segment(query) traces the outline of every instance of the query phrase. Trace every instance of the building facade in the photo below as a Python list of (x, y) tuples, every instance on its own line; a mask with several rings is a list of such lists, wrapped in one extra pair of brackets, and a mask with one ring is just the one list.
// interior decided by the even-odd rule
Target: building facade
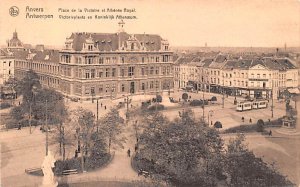
[[(275, 98), (281, 97), (284, 91), (291, 88), (298, 88), (298, 70), (288, 58), (278, 58), (274, 57), (270, 58), (230, 59), (223, 55), (219, 55), (214, 58), (204, 58), (200, 60), (196, 58), (190, 59), (185, 64), (185, 66), (179, 65), (175, 62), (177, 70), (182, 68), (189, 64), (195, 66), (197, 66), (199, 75), (197, 89), (211, 92), (220, 93), (237, 96), (248, 96), (252, 98)], [(189, 80), (183, 79), (177, 81), (187, 81)], [(181, 85), (183, 89), (185, 85)], [(182, 76), (178, 75), (179, 79)], [(183, 59), (177, 61), (184, 61)]]
[(14, 57), (6, 51), (0, 49), (0, 85), (3, 85), (9, 78), (13, 78), (14, 76)]
[(173, 53), (169, 48), (169, 43), (158, 35), (140, 34), (129, 34), (121, 30), (120, 32), (108, 34), (96, 33), (74, 33), (66, 40), (64, 49), (59, 51), (53, 50), (45, 50), (39, 46), (37, 50), (21, 51), (14, 52), (17, 78), (22, 78), (29, 69), (33, 70), (38, 74), (42, 85), (56, 89), (68, 97), (85, 100), (108, 97), (112, 98), (119, 97), (130, 94), (151, 94), (165, 91), (169, 91), (173, 89)]

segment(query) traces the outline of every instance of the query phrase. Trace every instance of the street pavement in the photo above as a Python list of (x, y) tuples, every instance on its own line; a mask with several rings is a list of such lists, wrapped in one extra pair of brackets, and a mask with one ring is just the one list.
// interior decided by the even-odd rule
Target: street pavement
[[(35, 186), (41, 183), (42, 177), (27, 175), (24, 169), (39, 167), (41, 166), (45, 153), (45, 136), (38, 128), (34, 129), (33, 134), (29, 134), (29, 128), (23, 128), (19, 130), (0, 131), (1, 155), (1, 186)], [(94, 171), (70, 176), (66, 179), (73, 182), (88, 180), (112, 180), (121, 181), (144, 180), (144, 177), (138, 177), (136, 172), (131, 167), (131, 161), (127, 154), (128, 148), (133, 154), (135, 142), (134, 131), (131, 124), (129, 122), (125, 129), (124, 134), (128, 139), (123, 149), (116, 150), (113, 160), (105, 167)], [(246, 139), (250, 146), (256, 154), (264, 155), (264, 159), (269, 160), (276, 160), (281, 171), (293, 179), (299, 177), (299, 170), (289, 169), (299, 165), (299, 159), (294, 162), (292, 157), (299, 158), (296, 145), (299, 145), (299, 139), (297, 144), (293, 144), (294, 139), (282, 138), (272, 139), (258, 135)], [(206, 121), (210, 110), (212, 114), (209, 119), (214, 122), (218, 120), (223, 124), (223, 129), (239, 125), (241, 124), (241, 117), (244, 116), (246, 124), (251, 117), (252, 123), (256, 123), (258, 119), (262, 119), (266, 120), (271, 118), (271, 113), (270, 108), (243, 112), (236, 112), (233, 103), (234, 97), (225, 98), (224, 109), (222, 106), (222, 96), (217, 94), (205, 93), (205, 100), (213, 96), (217, 96), (217, 103), (209, 106), (205, 106), (204, 115)], [(99, 100), (99, 118), (105, 115), (109, 110), (120, 102), (124, 102), (124, 98), (120, 98), (113, 100), (107, 99)], [(183, 108), (178, 108), (177, 104), (169, 103), (168, 96), (165, 92), (163, 95), (163, 104), (168, 108), (162, 112), (171, 119), (178, 117), (178, 112)], [(91, 110), (96, 116), (96, 99), (93, 104), (92, 101), (75, 102), (66, 101), (66, 106), (71, 110), (81, 107)], [(132, 102), (129, 106), (133, 105), (139, 107), (142, 101), (150, 99), (155, 95), (140, 95), (138, 96), (129, 96)], [(275, 101), (274, 119), (285, 115), (284, 103)], [(200, 107), (192, 107), (198, 119), (203, 115), (203, 109)], [(193, 99), (200, 99), (203, 97), (202, 93), (189, 93)], [(57, 145), (51, 145), (50, 148), (58, 159)], [(178, 100), (181, 96), (182, 93), (171, 93), (171, 97)], [(67, 156), (70, 157), (74, 154), (74, 147), (68, 151)], [(122, 108), (119, 113), (124, 117), (126, 108)]]
[[(300, 160), (299, 151), (300, 139), (300, 135), (290, 135), (278, 133), (276, 130), (272, 129), (272, 136), (264, 135), (257, 133), (251, 133), (245, 134), (246, 138), (245, 143), (250, 150), (252, 150), (257, 157), (262, 157), (263, 161), (269, 164), (275, 164), (275, 168), (282, 174), (288, 177), (289, 181), (290, 180), (297, 185), (296, 186), (300, 185)], [(237, 136), (234, 134), (221, 134), (221, 136), (225, 141), (226, 144), (230, 138), (234, 138)], [(267, 131), (270, 129), (266, 129)]]

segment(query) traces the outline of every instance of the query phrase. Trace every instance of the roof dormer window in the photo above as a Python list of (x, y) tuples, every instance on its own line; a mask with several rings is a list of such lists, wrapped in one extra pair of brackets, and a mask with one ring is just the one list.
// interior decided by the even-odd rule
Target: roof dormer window
[(88, 50), (91, 51), (93, 50), (93, 45), (88, 45)]

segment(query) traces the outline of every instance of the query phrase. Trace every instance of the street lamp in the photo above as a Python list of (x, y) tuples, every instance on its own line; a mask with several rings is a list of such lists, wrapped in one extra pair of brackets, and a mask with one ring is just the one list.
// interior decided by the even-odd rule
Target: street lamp
[(212, 110), (211, 109), (208, 113), (208, 127), (210, 123), (210, 116), (212, 118), (214, 111)]

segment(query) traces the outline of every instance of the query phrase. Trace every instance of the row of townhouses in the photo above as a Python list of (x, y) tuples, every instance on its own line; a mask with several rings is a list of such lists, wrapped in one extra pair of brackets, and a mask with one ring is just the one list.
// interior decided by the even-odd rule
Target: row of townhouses
[(267, 57), (235, 58), (231, 58), (229, 55), (219, 54), (215, 57), (211, 58), (203, 58), (196, 55), (184, 55), (180, 57), (175, 61), (174, 70), (174, 86), (176, 89), (180, 89), (189, 87), (195, 90), (202, 90), (210, 92), (221, 93), (237, 96), (248, 96), (252, 98), (271, 98), (272, 94), (274, 99), (280, 97), (285, 90), (299, 87), (298, 86), (298, 68), (293, 64), (291, 60), (287, 58)]

